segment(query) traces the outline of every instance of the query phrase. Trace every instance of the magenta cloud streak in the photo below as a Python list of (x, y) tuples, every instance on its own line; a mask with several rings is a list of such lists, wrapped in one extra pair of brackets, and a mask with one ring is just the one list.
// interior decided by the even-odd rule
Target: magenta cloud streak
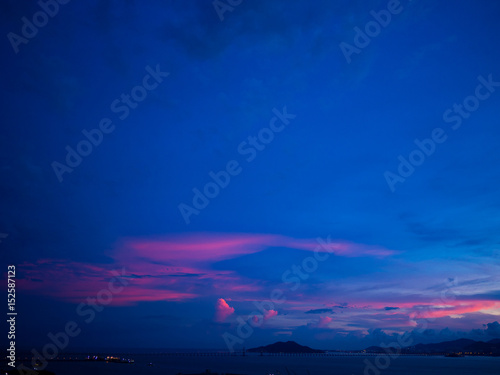
[[(25, 277), (22, 281), (25, 290), (48, 295), (75, 303), (93, 295), (105, 287), (112, 276), (112, 270), (125, 268), (128, 286), (113, 298), (112, 304), (127, 305), (147, 301), (183, 301), (206, 296), (206, 289), (200, 290), (199, 283), (212, 286), (213, 294), (217, 296), (229, 291), (240, 294), (260, 292), (261, 288), (258, 280), (251, 280), (241, 276), (234, 270), (214, 270), (211, 264), (221, 261), (259, 252), (272, 247), (283, 247), (307, 251), (330, 252), (339, 256), (353, 257), (362, 256), (385, 257), (395, 252), (385, 249), (335, 240), (322, 248), (316, 240), (298, 239), (272, 234), (235, 234), (213, 233), (195, 233), (157, 238), (125, 238), (117, 243), (110, 255), (114, 263), (108, 264), (68, 262), (64, 260), (41, 259), (34, 263), (26, 263), (19, 266), (24, 270)], [(61, 278), (67, 282), (61, 283)]]

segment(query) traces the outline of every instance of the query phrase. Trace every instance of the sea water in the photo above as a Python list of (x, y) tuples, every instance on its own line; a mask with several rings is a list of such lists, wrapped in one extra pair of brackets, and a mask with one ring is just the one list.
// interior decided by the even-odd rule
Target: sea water
[(475, 357), (449, 358), (442, 356), (399, 356), (387, 362), (382, 361), (378, 362), (385, 369), (367, 366), (367, 360), (374, 364), (375, 356), (324, 356), (312, 357), (274, 356), (222, 356), (218, 357), (178, 356), (165, 356), (140, 354), (131, 356), (135, 359), (135, 364), (129, 364), (98, 362), (53, 362), (46, 368), (58, 375), (103, 375), (114, 374), (175, 375), (179, 373), (201, 373), (209, 370), (213, 373), (226, 374), (266, 375), (270, 374), (279, 375), (293, 374), (300, 375), (397, 375), (486, 375), (500, 375), (500, 357)]

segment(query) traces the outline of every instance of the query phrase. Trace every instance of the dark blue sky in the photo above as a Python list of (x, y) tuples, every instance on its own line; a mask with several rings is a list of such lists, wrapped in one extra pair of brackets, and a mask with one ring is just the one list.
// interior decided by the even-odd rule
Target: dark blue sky
[[(47, 18), (35, 2), (4, 1), (0, 6), (2, 30), (2, 109), (0, 223), (2, 264), (16, 264), (18, 274), (19, 344), (28, 348), (48, 342), (47, 333), (64, 330), (64, 322), (75, 320), (83, 330), (69, 346), (167, 347), (225, 347), (224, 332), (238, 337), (239, 320), (252, 321), (257, 304), (268, 299), (275, 288), (284, 292), (287, 300), (262, 309), (262, 322), (242, 344), (248, 347), (288, 338), (313, 346), (336, 348), (377, 345), (388, 336), (412, 330), (420, 342), (460, 336), (483, 338), (499, 336), (500, 294), (499, 283), (499, 156), (500, 53), (498, 46), (500, 4), (492, 1), (332, 1), (304, 2), (232, 0), (220, 18), (211, 1), (100, 1), (60, 3)], [(108, 289), (115, 269), (125, 284), (88, 324), (79, 304)], [(424, 308), (429, 332), (418, 331), (417, 312)], [(318, 252), (318, 236), (328, 243)], [(293, 265), (311, 270), (302, 276)]]

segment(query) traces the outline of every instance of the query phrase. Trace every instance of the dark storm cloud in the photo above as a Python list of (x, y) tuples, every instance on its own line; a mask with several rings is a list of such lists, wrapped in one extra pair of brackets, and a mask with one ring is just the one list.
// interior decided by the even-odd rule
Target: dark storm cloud
[(315, 309), (309, 310), (304, 313), (308, 314), (319, 314), (330, 313), (334, 313), (332, 309), (325, 308), (323, 309)]
[(400, 308), (398, 307), (385, 307), (384, 310), (388, 311), (393, 310), (397, 310)]
[(498, 321), (494, 321), (496, 322), (488, 323), (487, 326), (486, 333), (491, 336), (494, 337), (500, 337), (500, 324)]

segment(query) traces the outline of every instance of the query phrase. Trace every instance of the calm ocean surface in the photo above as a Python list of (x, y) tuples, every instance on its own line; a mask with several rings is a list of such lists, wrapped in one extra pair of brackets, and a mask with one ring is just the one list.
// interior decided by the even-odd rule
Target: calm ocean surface
[[(276, 356), (264, 357), (259, 356), (233, 357), (196, 357), (186, 356), (166, 357), (145, 355), (133, 355), (136, 364), (126, 364), (95, 362), (53, 362), (46, 368), (60, 375), (143, 374), (157, 374), (198, 373), (210, 368), (211, 372), (245, 374), (250, 375), (287, 374), (286, 367), (292, 374), (303, 375), (324, 375), (348, 375), (365, 373), (365, 358), (373, 362), (376, 357), (280, 357)], [(400, 356), (392, 360), (388, 368), (380, 372), (380, 374), (423, 375), (443, 375), (447, 374), (460, 375), (480, 375), (485, 374), (500, 375), (500, 357), (469, 357), (461, 358)], [(372, 370), (366, 374), (377, 375)], [(149, 362), (153, 363), (152, 367), (148, 366)]]

